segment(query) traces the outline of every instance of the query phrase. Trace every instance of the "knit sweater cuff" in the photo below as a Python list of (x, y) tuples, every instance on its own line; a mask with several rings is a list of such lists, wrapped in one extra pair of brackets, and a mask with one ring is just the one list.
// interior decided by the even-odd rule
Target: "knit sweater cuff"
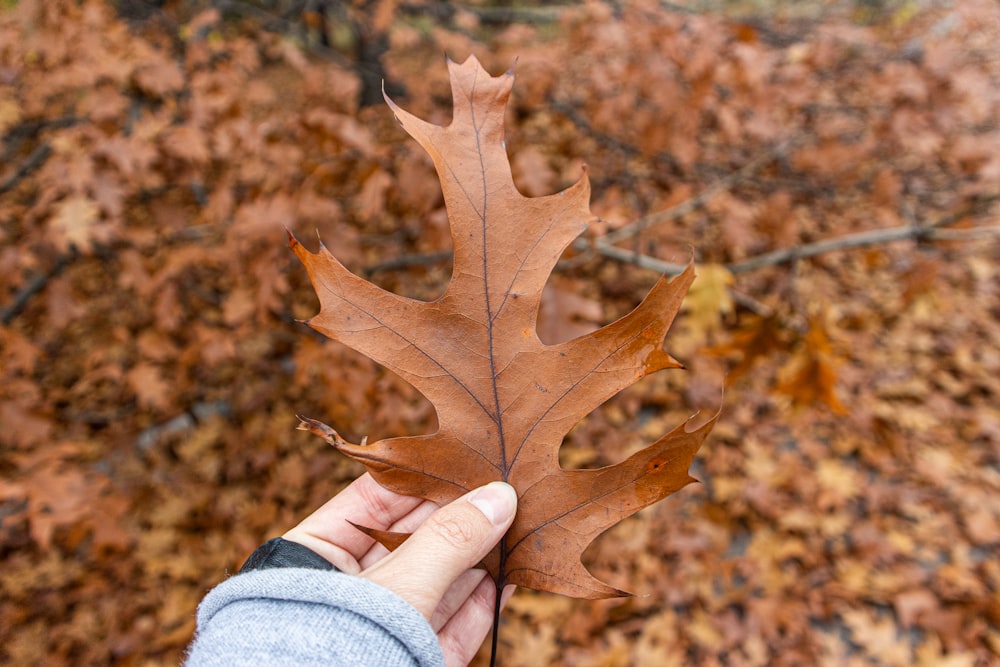
[(215, 588), (204, 599), (198, 609), (197, 632), (186, 662), (187, 667), (205, 667), (240, 664), (293, 665), (410, 665), (424, 667), (444, 665), (444, 658), (434, 630), (418, 611), (392, 592), (367, 580), (339, 572), (292, 568), (252, 571), (232, 577)]

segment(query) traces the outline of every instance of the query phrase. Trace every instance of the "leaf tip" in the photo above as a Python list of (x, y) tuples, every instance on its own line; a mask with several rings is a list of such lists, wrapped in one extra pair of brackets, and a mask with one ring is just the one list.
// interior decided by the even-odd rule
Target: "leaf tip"
[(321, 438), (334, 447), (339, 449), (350, 444), (341, 437), (334, 429), (323, 423), (301, 415), (295, 415), (299, 420), (296, 430), (307, 431)]
[(690, 426), (697, 421), (696, 420), (701, 413), (700, 411), (691, 414), (683, 425), (684, 432), (688, 434), (693, 434), (698, 433), (704, 436), (708, 434), (712, 429), (721, 416), (722, 410), (721, 404), (716, 413), (703, 422), (694, 427)]
[(325, 252), (329, 255), (329, 251), (325, 245), (318, 228), (315, 232), (316, 234), (318, 244), (317, 253)]
[(384, 78), (383, 78), (381, 83), (382, 95), (385, 102), (392, 112), (397, 121), (401, 123), (397, 111), (399, 111), (399, 107), (389, 96), (386, 90), (386, 82)]
[(374, 530), (372, 529), (354, 522), (348, 519), (345, 519), (346, 522), (359, 531), (371, 537)]
[(513, 77), (518, 60), (519, 56), (515, 56), (509, 68), (505, 71), (504, 76), (507, 77)]

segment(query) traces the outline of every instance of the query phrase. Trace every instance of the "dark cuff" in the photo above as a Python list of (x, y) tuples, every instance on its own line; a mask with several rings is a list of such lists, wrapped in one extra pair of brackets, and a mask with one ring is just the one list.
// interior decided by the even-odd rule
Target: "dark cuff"
[(325, 559), (308, 548), (300, 544), (279, 538), (268, 540), (254, 551), (240, 569), (239, 573), (272, 568), (303, 568), (325, 570), (335, 570), (334, 566)]

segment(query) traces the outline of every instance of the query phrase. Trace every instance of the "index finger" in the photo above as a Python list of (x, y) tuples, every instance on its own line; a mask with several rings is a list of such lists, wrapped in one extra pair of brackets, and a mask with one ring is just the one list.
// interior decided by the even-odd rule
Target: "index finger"
[(366, 472), (285, 535), (294, 541), (296, 532), (301, 531), (310, 536), (331, 544), (349, 553), (357, 562), (370, 548), (375, 541), (347, 522), (386, 531), (397, 521), (408, 514), (425, 501), (421, 498), (402, 495), (383, 488)]

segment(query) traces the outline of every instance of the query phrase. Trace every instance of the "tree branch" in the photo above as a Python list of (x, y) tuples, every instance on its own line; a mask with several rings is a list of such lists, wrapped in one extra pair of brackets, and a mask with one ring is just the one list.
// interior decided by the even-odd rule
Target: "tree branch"
[(865, 231), (760, 254), (741, 261), (728, 264), (725, 266), (732, 274), (743, 273), (836, 251), (883, 244), (903, 240), (968, 240), (997, 237), (997, 227), (984, 227), (960, 230), (941, 228), (947, 224), (952, 224), (957, 220), (984, 208), (986, 204), (1000, 200), (1000, 195), (980, 200), (958, 214), (948, 216), (928, 225), (910, 225)]
[(925, 238), (931, 231), (920, 227), (903, 226), (884, 229), (871, 230), (763, 253), (744, 260), (726, 265), (731, 273), (745, 273), (769, 266), (786, 263), (835, 251), (881, 244), (901, 240)]
[(966, 241), (996, 238), (1000, 239), (1000, 227), (994, 226), (983, 227), (964, 229), (938, 229), (934, 230), (932, 236), (933, 240), (950, 241)]
[(606, 242), (613, 244), (640, 233), (649, 227), (677, 219), (703, 206), (720, 193), (731, 188), (741, 181), (748, 178), (766, 164), (787, 154), (799, 142), (793, 139), (780, 144), (776, 147), (761, 154), (739, 169), (716, 181), (695, 196), (667, 209), (643, 217), (605, 235)]
[[(1000, 199), (1000, 194), (977, 200), (957, 213), (946, 216), (928, 225), (911, 225), (865, 231), (760, 254), (744, 260), (723, 265), (732, 274), (744, 273), (836, 251), (882, 244), (903, 240), (916, 240), (967, 241), (1000, 238), (1000, 227), (990, 226), (966, 229), (953, 229), (941, 228), (972, 214), (983, 211), (988, 205)], [(617, 260), (666, 275), (678, 275), (684, 270), (685, 265), (663, 260), (613, 245), (605, 237), (594, 239), (589, 243), (583, 240), (577, 242), (576, 247), (582, 250), (591, 249), (606, 257)], [(731, 287), (728, 290), (735, 303), (766, 318), (774, 313), (773, 308)]]

